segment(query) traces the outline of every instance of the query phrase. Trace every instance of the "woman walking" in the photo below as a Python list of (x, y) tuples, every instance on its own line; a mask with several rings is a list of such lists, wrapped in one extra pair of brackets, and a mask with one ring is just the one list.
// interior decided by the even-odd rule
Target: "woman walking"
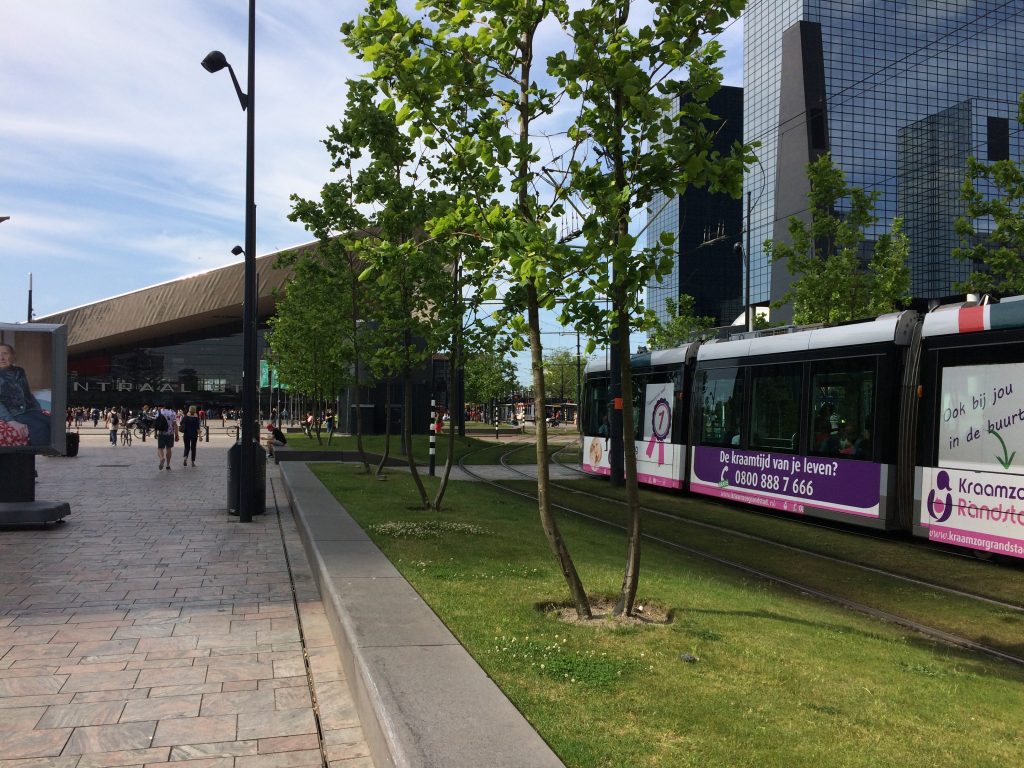
[(183, 466), (187, 466), (190, 458), (192, 467), (195, 467), (196, 446), (197, 446), (199, 431), (201, 422), (197, 414), (197, 410), (195, 405), (191, 405), (188, 410), (188, 414), (183, 417), (180, 422), (179, 429), (183, 436), (184, 451), (183, 458)]

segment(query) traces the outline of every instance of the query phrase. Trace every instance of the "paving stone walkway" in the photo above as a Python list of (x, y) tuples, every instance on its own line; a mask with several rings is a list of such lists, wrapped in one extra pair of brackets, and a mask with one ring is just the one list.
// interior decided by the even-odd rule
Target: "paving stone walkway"
[(247, 525), (226, 514), (226, 436), (199, 445), (197, 466), (159, 471), (153, 442), (111, 449), (105, 436), (86, 435), (76, 458), (37, 458), (37, 499), (70, 501), (72, 515), (56, 527), (0, 527), (0, 768), (98, 768), (175, 763), (176, 768), (369, 768), (373, 765), (303, 548), (273, 466), (268, 466), (268, 512)]

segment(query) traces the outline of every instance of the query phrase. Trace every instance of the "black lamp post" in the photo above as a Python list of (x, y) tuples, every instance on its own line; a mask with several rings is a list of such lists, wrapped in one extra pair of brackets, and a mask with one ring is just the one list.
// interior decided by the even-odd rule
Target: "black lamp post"
[[(242, 410), (241, 420), (239, 522), (251, 522), (254, 503), (255, 460), (254, 425), (256, 417), (256, 390), (257, 382), (256, 359), (256, 272), (255, 257), (256, 249), (254, 187), (254, 92), (255, 0), (249, 0), (248, 35), (248, 94), (243, 93), (232, 68), (220, 51), (212, 51), (202, 60), (202, 67), (212, 73), (227, 67), (232, 79), (241, 107), (247, 114), (246, 189), (244, 267), (243, 314)], [(232, 252), (236, 255), (244, 251), (237, 245)]]

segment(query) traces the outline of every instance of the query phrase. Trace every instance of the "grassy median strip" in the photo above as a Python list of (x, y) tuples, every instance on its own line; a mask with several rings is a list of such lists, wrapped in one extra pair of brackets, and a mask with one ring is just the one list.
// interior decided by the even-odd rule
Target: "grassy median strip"
[[(467, 464), (484, 465), (498, 464), (501, 456), (518, 446), (522, 448), (507, 458), (507, 462), (513, 464), (536, 464), (535, 448), (526, 447), (535, 441), (531, 435), (503, 435), (496, 441), (491, 433), (490, 438), (471, 436), (455, 437), (454, 460), (456, 464), (465, 457)], [(288, 447), (296, 450), (353, 451), (357, 449), (356, 438), (346, 435), (336, 435), (329, 441), (325, 432), (320, 440), (300, 434), (288, 434)], [(413, 437), (413, 455), (418, 464), (426, 464), (429, 459), (429, 436), (420, 434)], [(384, 435), (368, 435), (363, 437), (364, 450), (379, 455), (383, 453), (385, 442)], [(444, 433), (436, 439), (436, 465), (442, 467), (447, 456), (448, 434)], [(391, 457), (404, 460), (405, 453), (399, 436), (391, 436)], [(552, 448), (558, 448), (571, 437), (556, 436), (551, 439)]]
[[(944, 647), (893, 627), (652, 544), (645, 545), (640, 602), (671, 609), (674, 619), (668, 626), (593, 626), (563, 623), (541, 607), (566, 600), (566, 589), (538, 525), (535, 503), (474, 483), (454, 483), (441, 513), (418, 511), (410, 481), (395, 471), (386, 483), (369, 480), (348, 465), (313, 465), (324, 482), (569, 766), (847, 766), (1020, 765), (1024, 724), (1024, 673), (1016, 667)], [(625, 546), (622, 534), (571, 517), (559, 520), (586, 587), (594, 594), (614, 595), (621, 580)]]

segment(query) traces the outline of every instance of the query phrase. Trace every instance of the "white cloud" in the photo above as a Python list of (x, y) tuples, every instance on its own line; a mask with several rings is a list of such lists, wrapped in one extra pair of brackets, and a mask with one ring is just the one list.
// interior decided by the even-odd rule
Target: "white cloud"
[[(245, 114), (239, 107), (227, 72), (208, 74), (199, 65), (208, 50), (220, 49), (232, 64), (244, 90), (248, 88), (246, 68), (247, 4), (234, 0), (47, 0), (4, 3), (0, 37), (0, 89), (5, 101), (0, 117), (0, 214), (12, 217), (0, 225), (0, 249), (5, 279), (0, 282), (0, 321), (22, 320), (28, 272), (34, 273), (34, 305), (39, 315), (86, 303), (233, 261), (230, 248), (244, 239)], [(364, 69), (341, 45), (339, 25), (360, 11), (362, 3), (327, 0), (262, 0), (257, 4), (256, 81), (255, 85), (257, 252), (269, 253), (311, 239), (301, 226), (287, 221), (291, 193), (314, 197), (330, 177), (328, 156), (321, 142), (328, 126), (343, 118), (346, 80)], [(563, 104), (558, 115), (538, 123), (538, 127), (552, 127), (573, 107)], [(722, 37), (724, 43), (739, 33), (738, 23)]]

